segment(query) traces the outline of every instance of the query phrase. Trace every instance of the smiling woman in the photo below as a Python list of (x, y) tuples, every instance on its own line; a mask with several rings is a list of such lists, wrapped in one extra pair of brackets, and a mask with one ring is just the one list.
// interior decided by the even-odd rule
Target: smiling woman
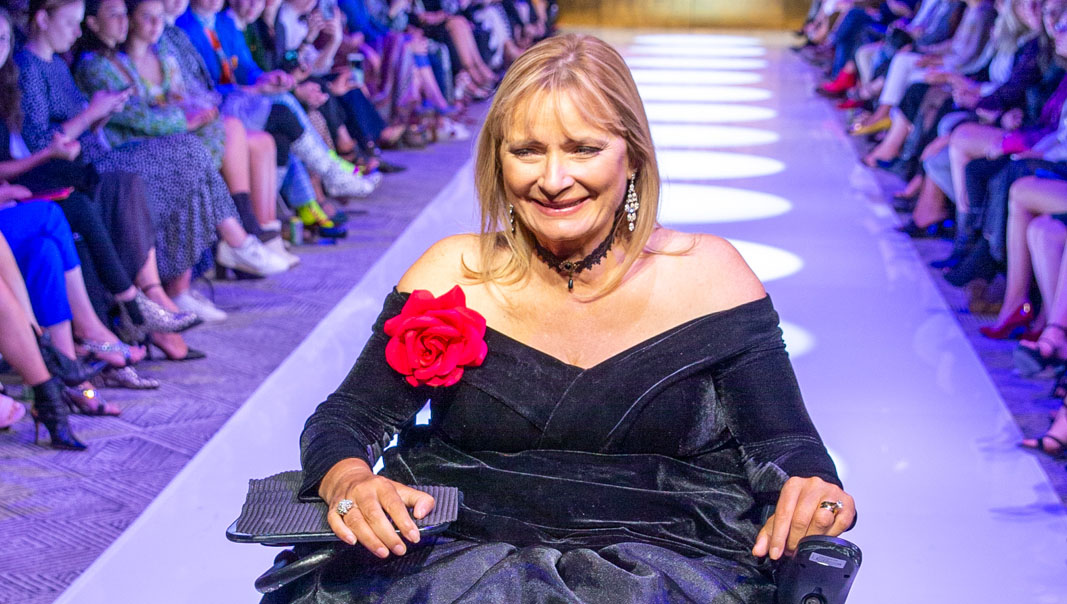
[[(719, 237), (678, 233), (657, 225), (659, 172), (643, 105), (623, 60), (611, 47), (590, 36), (564, 35), (539, 43), (515, 62), (502, 82), (479, 139), (476, 181), (482, 216), (481, 233), (450, 237), (436, 244), (406, 272), (387, 301), (370, 340), (348, 378), (311, 416), (302, 435), (303, 498), (325, 500), (331, 529), (351, 547), (324, 569), (267, 598), (266, 602), (328, 602), (578, 601), (619, 603), (740, 601), (757, 604), (773, 601), (772, 565), (808, 534), (841, 534), (855, 519), (855, 511), (805, 410), (782, 341), (776, 314), (759, 281), (734, 247)], [(454, 485), (465, 494), (458, 518), (445, 537), (422, 537), (411, 517), (424, 518), (436, 504), (432, 497), (406, 485)], [(411, 421), (429, 398), (430, 423), (416, 426)], [(416, 542), (423, 551), (397, 565), (389, 557), (407, 555)], [(776, 506), (776, 514), (760, 525), (765, 506)], [(399, 430), (398, 447), (382, 449)], [(381, 474), (370, 470), (383, 457)]]

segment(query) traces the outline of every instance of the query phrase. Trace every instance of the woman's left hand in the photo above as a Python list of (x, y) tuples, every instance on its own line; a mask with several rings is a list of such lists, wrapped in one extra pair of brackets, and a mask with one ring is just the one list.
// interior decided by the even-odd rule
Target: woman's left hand
[[(781, 491), (774, 515), (769, 518), (758, 534), (752, 552), (757, 557), (769, 556), (772, 560), (778, 560), (785, 553), (795, 551), (801, 538), (810, 535), (822, 535), (837, 536), (849, 528), (855, 519), (856, 511), (854, 499), (839, 487), (816, 477), (805, 478), (793, 477), (788, 479)], [(823, 502), (841, 502), (842, 507), (836, 510), (820, 507)]]

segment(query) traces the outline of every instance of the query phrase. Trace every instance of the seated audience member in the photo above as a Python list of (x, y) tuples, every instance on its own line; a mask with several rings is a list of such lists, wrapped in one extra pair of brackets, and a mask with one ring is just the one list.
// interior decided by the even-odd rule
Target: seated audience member
[(229, 17), (221, 13), (223, 0), (193, 0), (187, 11), (176, 20), (176, 25), (182, 28), (203, 60), (215, 86), (226, 98), (223, 104), (223, 113), (240, 118), (248, 128), (283, 134), (287, 140), (292, 140), (290, 149), (303, 163), (310, 172), (321, 177), (327, 194), (338, 197), (366, 197), (380, 184), (380, 174), (361, 175), (346, 169), (331, 157), (328, 148), (312, 127), (305, 111), (289, 92), (294, 86), (293, 77), (280, 70), (264, 72), (256, 64), (243, 37)]
[[(73, 161), (81, 154), (80, 144), (57, 132), (48, 146), (34, 153), (28, 152), (21, 136), (22, 116), (17, 70), (10, 58), (10, 45), (0, 45), (0, 94), (5, 100), (0, 112), (0, 180), (8, 179), (38, 192), (75, 185), (58, 203), (68, 221), (84, 240), (95, 269), (94, 273), (117, 303), (120, 332), (132, 341), (141, 341), (146, 333), (170, 334), (188, 329), (199, 322), (195, 314), (178, 311), (161, 287), (155, 257), (155, 235), (145, 201), (143, 183), (134, 175), (123, 173), (96, 174), (89, 166)], [(145, 354), (140, 347), (130, 348), (118, 341), (87, 338), (83, 344), (97, 356), (121, 367), (128, 361), (138, 362)], [(0, 40), (11, 30), (10, 17), (0, 8)], [(131, 370), (111, 372), (116, 379), (132, 378), (125, 383), (137, 386), (136, 372)]]
[[(347, 230), (334, 224), (319, 205), (310, 175), (299, 159), (289, 153), (291, 145), (303, 132), (303, 126), (293, 125), (293, 119), (280, 108), (272, 106), (267, 114), (266, 124), (258, 124), (258, 116), (231, 106), (236, 115), (228, 116), (227, 123), (232, 119), (239, 121), (248, 129), (252, 126), (270, 127), (271, 131), (266, 133), (274, 139), (278, 171), (276, 181), (280, 186), (282, 198), (299, 214), (306, 228), (314, 228), (322, 237), (344, 237)], [(188, 10), (188, 0), (164, 0), (164, 12), (166, 23), (159, 43), (169, 47), (168, 53), (177, 59), (186, 86), (191, 96), (200, 99), (210, 99), (216, 106), (223, 100), (215, 88), (215, 82), (204, 61), (183, 30), (175, 25), (177, 19)], [(254, 132), (259, 132), (258, 128), (250, 128)]]
[[(188, 133), (196, 135), (211, 155), (215, 167), (220, 170), (230, 190), (243, 227), (266, 243), (269, 250), (292, 266), (295, 260), (285, 249), (280, 238), (280, 226), (275, 217), (277, 192), (274, 142), (266, 133), (248, 132), (237, 119), (219, 120), (218, 109), (211, 97), (191, 94), (185, 84), (176, 58), (171, 55), (169, 46), (158, 46), (163, 27), (163, 1), (91, 0), (87, 11), (86, 28), (76, 61), (75, 80), (88, 95), (101, 90), (110, 91), (129, 89), (133, 92), (122, 109), (111, 117), (104, 130), (113, 146), (154, 137)], [(252, 194), (252, 180), (257, 182), (255, 203)], [(252, 163), (253, 149), (257, 150), (257, 161)], [(127, 17), (127, 8), (133, 12)]]
[[(35, 423), (35, 442), (37, 437), (37, 425), (43, 423), (50, 436), (51, 447), (58, 449), (83, 450), (87, 447), (80, 442), (70, 429), (68, 403), (70, 399), (61, 380), (51, 374), (35, 341), (31, 319), (24, 310), (24, 304), (28, 304), (28, 298), (11, 251), (4, 237), (0, 233), (0, 354), (15, 370), (23, 380), (33, 391), (33, 408), (31, 413)], [(0, 415), (0, 427), (8, 427), (20, 418), (25, 412), (20, 404), (9, 401), (7, 414)], [(9, 197), (12, 193), (6, 185), (0, 185), (0, 204), (12, 201)], [(4, 409), (4, 403), (0, 401), (0, 410)]]
[[(156, 247), (159, 272), (168, 294), (180, 307), (193, 312), (210, 304), (189, 294), (192, 267), (217, 239), (216, 228), (222, 237), (218, 258), (220, 265), (261, 275), (275, 274), (289, 268), (285, 260), (272, 254), (241, 226), (234, 203), (206, 148), (193, 133), (148, 138), (113, 147), (94, 130), (121, 110), (131, 91), (117, 92), (97, 91), (90, 102), (76, 86), (70, 71), (58, 54), (70, 49), (79, 36), (84, 7), (82, 0), (34, 0), (31, 4), (30, 36), (26, 46), (17, 56), (24, 116), (23, 135), (31, 151), (46, 147), (58, 131), (81, 143), (82, 158), (100, 172), (127, 171), (139, 174), (147, 189), (147, 201), (156, 233)], [(152, 342), (161, 347), (169, 359), (189, 359), (185, 343), (153, 337)]]
[[(68, 359), (77, 359), (75, 337), (82, 347), (115, 367), (124, 367), (134, 361), (134, 353), (143, 358), (144, 349), (135, 350), (124, 344), (100, 321), (93, 308), (86, 290), (72, 233), (61, 210), (50, 201), (31, 201), (8, 206), (0, 210), (0, 230), (25, 281), (33, 316), (48, 333), (57, 350)], [(68, 395), (82, 412), (93, 415), (118, 415), (118, 408), (107, 403), (91, 385), (84, 383), (70, 389)], [(1, 185), (4, 197), (0, 202), (30, 199), (31, 193), (24, 188), (16, 185)]]
[(859, 5), (850, 8), (841, 19), (834, 32), (831, 40), (834, 56), (830, 72), (830, 80), (817, 88), (817, 92), (830, 96), (840, 96), (855, 85), (858, 79), (855, 58), (856, 51), (864, 44), (884, 37), (887, 27), (898, 19), (912, 17), (919, 0), (884, 0), (874, 9)]
[(988, 41), (997, 12), (993, 0), (969, 0), (957, 29), (950, 42), (941, 47), (930, 49), (923, 53), (914, 51), (898, 52), (892, 58), (879, 96), (877, 108), (867, 116), (853, 123), (850, 132), (855, 135), (865, 135), (889, 128), (891, 110), (899, 105), (908, 86), (923, 82), (927, 73), (934, 69), (954, 73), (966, 74), (980, 71), (991, 57), (985, 55), (993, 50)]

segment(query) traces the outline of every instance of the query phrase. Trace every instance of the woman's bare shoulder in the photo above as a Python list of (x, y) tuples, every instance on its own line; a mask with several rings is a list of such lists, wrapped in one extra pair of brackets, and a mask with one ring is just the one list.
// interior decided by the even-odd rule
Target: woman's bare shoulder
[(690, 301), (700, 307), (692, 309), (697, 313), (704, 314), (727, 309), (765, 297), (766, 292), (762, 284), (744, 259), (732, 244), (724, 238), (706, 234), (683, 233), (666, 229), (658, 229), (649, 245), (665, 254), (655, 256), (662, 269), (656, 272), (664, 285), (662, 289), (675, 299)]
[(447, 237), (435, 243), (407, 270), (398, 283), (397, 287), (400, 292), (410, 292), (416, 289), (428, 290), (436, 296), (442, 295), (465, 280), (463, 268), (464, 264), (472, 269), (477, 267), (480, 248), (480, 240), (478, 235), (470, 234), (461, 234)]

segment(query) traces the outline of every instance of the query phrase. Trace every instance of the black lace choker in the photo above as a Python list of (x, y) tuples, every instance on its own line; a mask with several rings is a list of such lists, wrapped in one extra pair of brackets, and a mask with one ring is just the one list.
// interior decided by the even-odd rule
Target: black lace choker
[(604, 241), (587, 256), (577, 261), (561, 258), (542, 246), (538, 241), (534, 239), (535, 252), (538, 258), (559, 274), (568, 278), (568, 291), (573, 291), (574, 279), (575, 275), (600, 263), (612, 246), (615, 234), (614, 227)]

